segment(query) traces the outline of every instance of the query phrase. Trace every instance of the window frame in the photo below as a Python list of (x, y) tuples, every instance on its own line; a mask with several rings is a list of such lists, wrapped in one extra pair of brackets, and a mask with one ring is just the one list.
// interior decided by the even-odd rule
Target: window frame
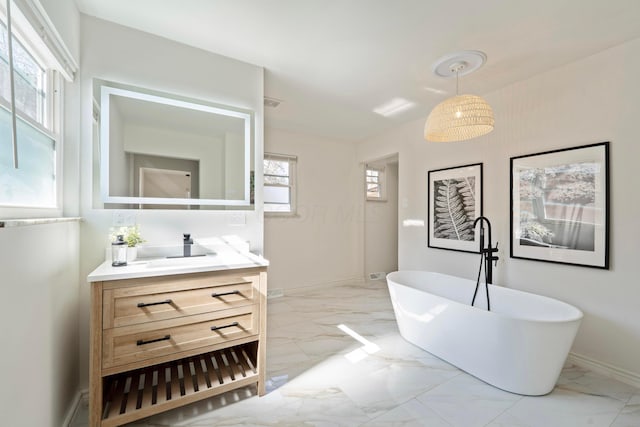
[(269, 153), (265, 152), (263, 157), (263, 161), (268, 160), (287, 162), (289, 166), (289, 172), (288, 176), (289, 184), (266, 184), (266, 177), (270, 175), (264, 172), (263, 183), (263, 187), (289, 187), (289, 202), (290, 210), (286, 211), (271, 210), (267, 210), (267, 205), (270, 204), (265, 199), (263, 202), (263, 209), (266, 216), (282, 217), (291, 216), (297, 216), (297, 156), (284, 154)]
[[(366, 164), (364, 174), (364, 183), (365, 197), (366, 201), (387, 202), (386, 186), (387, 188), (386, 177), (386, 165), (380, 165)], [(368, 191), (369, 177), (369, 171), (374, 171), (378, 172), (378, 178), (377, 183), (379, 187), (379, 196), (370, 196)]]
[[(43, 11), (29, 1), (13, 2), (11, 9), (11, 25), (12, 35), (7, 35), (20, 43), (24, 49), (44, 72), (43, 90), (44, 94), (44, 109), (41, 123), (40, 123), (15, 107), (15, 116), (35, 130), (45, 135), (52, 140), (54, 145), (52, 158), (55, 183), (53, 187), (54, 194), (53, 205), (31, 205), (27, 206), (9, 201), (0, 201), (0, 218), (9, 218), (61, 217), (63, 213), (63, 122), (64, 78), (72, 80), (78, 67), (70, 56), (65, 63), (72, 65), (61, 73), (56, 64), (56, 54), (60, 53), (53, 50), (38, 34), (34, 27), (34, 19), (42, 21), (44, 19)], [(0, 4), (0, 17), (7, 27), (7, 17), (6, 4)], [(0, 108), (6, 109), (11, 113), (12, 109), (9, 101), (0, 99)], [(40, 30), (47, 34), (51, 32), (52, 24), (45, 22)], [(59, 39), (55, 43), (61, 43)], [(18, 168), (20, 163), (18, 158)]]

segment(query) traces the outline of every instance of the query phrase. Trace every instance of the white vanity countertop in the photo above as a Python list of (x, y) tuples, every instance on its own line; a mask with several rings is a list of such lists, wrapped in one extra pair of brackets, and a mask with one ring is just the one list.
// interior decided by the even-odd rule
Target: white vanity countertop
[(265, 267), (269, 265), (269, 261), (253, 253), (230, 250), (204, 256), (187, 258), (169, 258), (139, 259), (120, 267), (113, 267), (109, 261), (104, 262), (88, 275), (87, 280), (92, 282), (171, 275), (204, 272), (260, 267)]

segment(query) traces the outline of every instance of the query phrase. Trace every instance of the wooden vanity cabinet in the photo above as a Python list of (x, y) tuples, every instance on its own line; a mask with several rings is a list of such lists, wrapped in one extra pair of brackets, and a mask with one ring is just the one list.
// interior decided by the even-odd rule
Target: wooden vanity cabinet
[(266, 267), (91, 282), (90, 364), (90, 426), (117, 426), (247, 385), (256, 384), (259, 396), (265, 394), (266, 332), (266, 300), (267, 278)]

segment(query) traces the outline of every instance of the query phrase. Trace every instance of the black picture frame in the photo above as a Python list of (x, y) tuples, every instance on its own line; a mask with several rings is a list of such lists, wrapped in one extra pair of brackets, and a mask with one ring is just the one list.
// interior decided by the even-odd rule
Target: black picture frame
[(427, 247), (473, 253), (479, 253), (479, 229), (473, 228), (473, 221), (483, 213), (483, 163), (477, 163), (465, 165), (428, 171), (427, 224)]
[(603, 269), (609, 269), (609, 224), (610, 212), (609, 193), (609, 141), (598, 143), (566, 148), (519, 156), (510, 157), (510, 257), (514, 258)]

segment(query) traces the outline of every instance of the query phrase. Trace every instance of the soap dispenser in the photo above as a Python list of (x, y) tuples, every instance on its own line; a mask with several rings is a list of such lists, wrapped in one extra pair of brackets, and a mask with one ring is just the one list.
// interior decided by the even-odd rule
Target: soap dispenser
[(127, 266), (127, 242), (124, 241), (123, 235), (118, 235), (116, 241), (112, 242), (112, 266), (116, 267), (123, 266)]

